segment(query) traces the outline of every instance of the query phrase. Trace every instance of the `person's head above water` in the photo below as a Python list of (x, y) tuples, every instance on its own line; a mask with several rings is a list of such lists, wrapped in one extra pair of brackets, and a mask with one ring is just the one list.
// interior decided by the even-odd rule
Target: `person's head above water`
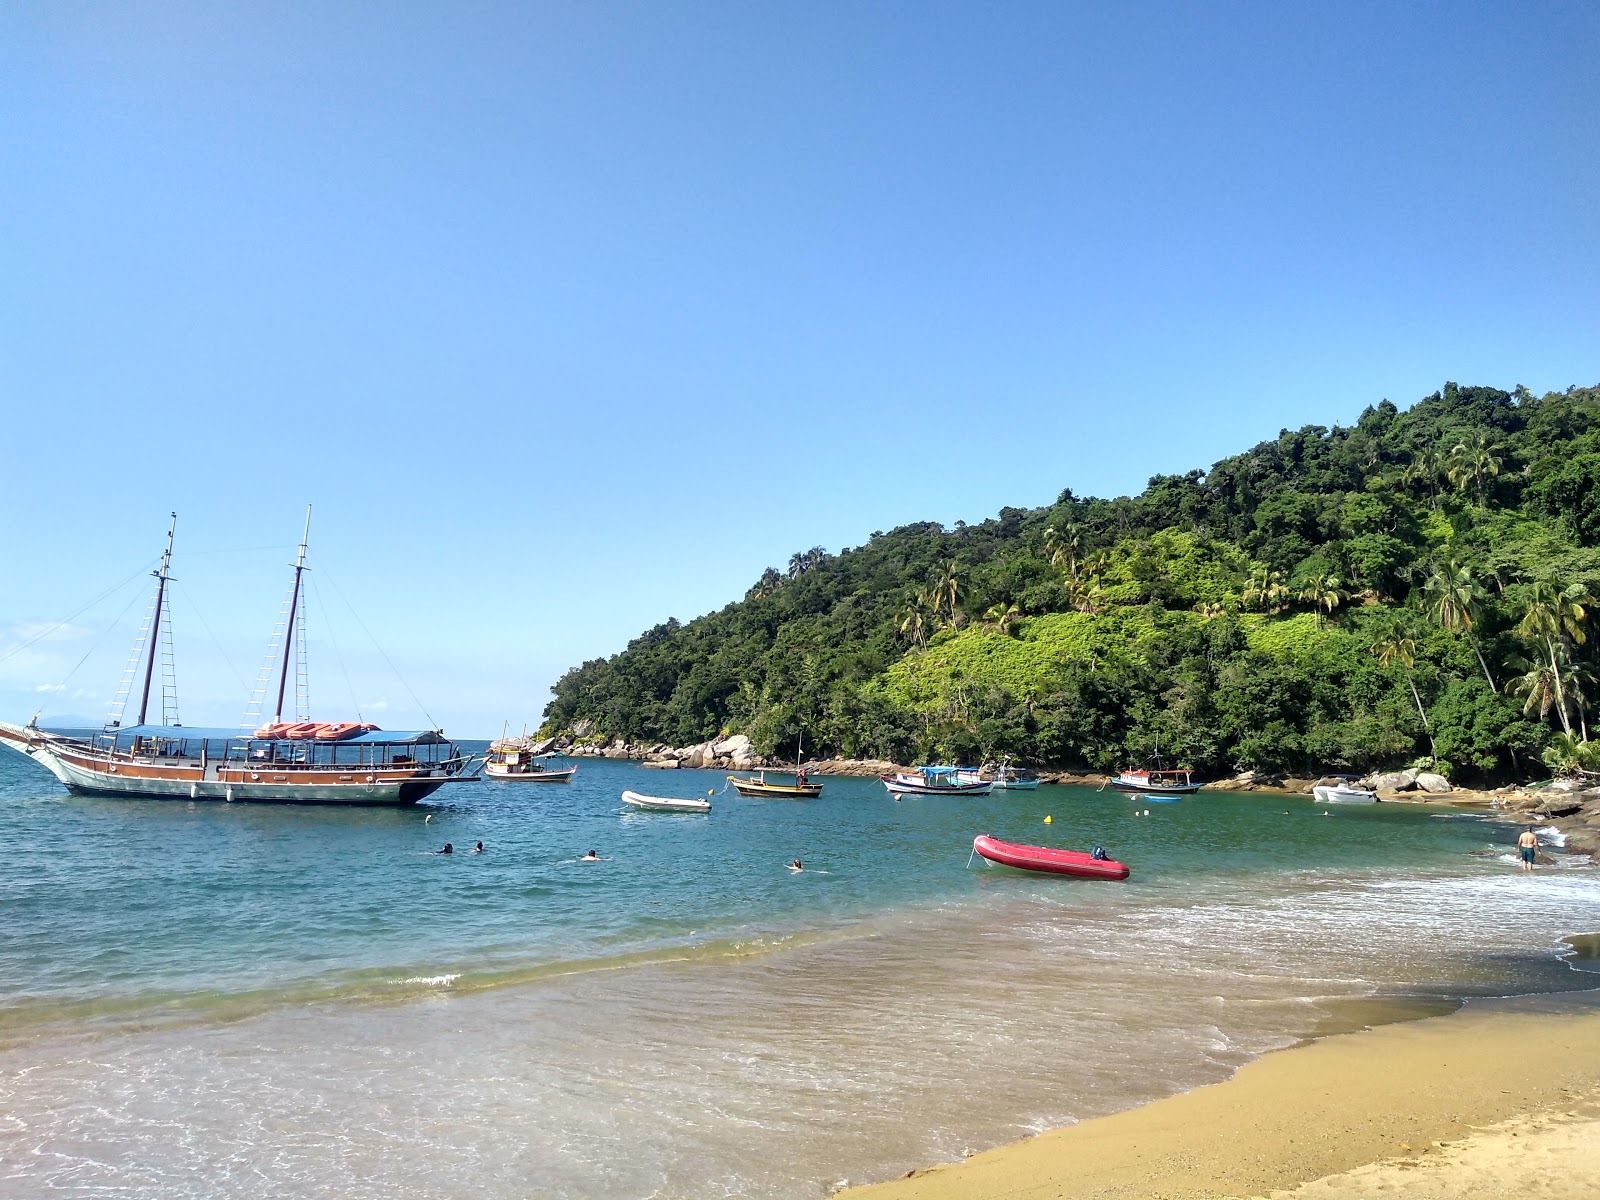
[(476, 842), (475, 849), (475, 853), (482, 853), (484, 850), (484, 843), (480, 840)]
[(584, 858), (592, 860), (597, 858), (597, 851), (591, 848), (585, 853)]
[(436, 852), (440, 854), (448, 855), (453, 853), (453, 843), (446, 842), (440, 851)]

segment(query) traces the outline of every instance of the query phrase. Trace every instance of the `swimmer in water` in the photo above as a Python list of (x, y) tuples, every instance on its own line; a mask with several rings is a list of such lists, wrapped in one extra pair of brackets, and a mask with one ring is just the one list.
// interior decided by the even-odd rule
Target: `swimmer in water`
[(425, 816), (425, 825), (431, 823), (432, 815), (434, 815), (430, 813)]
[(475, 849), (471, 852), (474, 854), (480, 854), (484, 853), (484, 845), (481, 840), (476, 842)]
[(795, 858), (789, 865), (789, 869), (794, 872), (798, 872), (803, 870), (803, 863), (799, 858)]
[(579, 861), (598, 861), (597, 851), (594, 849), (589, 849)]
[(453, 843), (446, 842), (440, 851), (434, 852), (438, 855), (453, 855)]

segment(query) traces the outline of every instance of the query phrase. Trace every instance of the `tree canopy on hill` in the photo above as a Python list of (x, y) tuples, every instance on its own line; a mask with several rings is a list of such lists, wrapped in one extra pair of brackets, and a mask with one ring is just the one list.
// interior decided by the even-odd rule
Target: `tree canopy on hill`
[(1352, 428), (1308, 426), (1189, 474), (1154, 476), (1139, 497), (1078, 498), (1068, 489), (1045, 509), (1008, 508), (978, 525), (909, 524), (833, 556), (817, 546), (764, 573), (739, 602), (684, 624), (669, 619), (609, 658), (586, 662), (560, 678), (544, 717), (548, 733), (585, 721), (596, 736), (683, 745), (742, 730), (764, 754), (804, 741), (814, 752), (912, 761), (1011, 757), (1039, 764), (1103, 769), (1161, 754), (1203, 770), (1360, 770), (1427, 758), (1465, 782), (1597, 766), (1588, 741), (1589, 702), (1600, 695), (1590, 617), (1600, 591), (1600, 387), (1536, 395), (1451, 384), (1403, 412), (1387, 401), (1365, 410)]

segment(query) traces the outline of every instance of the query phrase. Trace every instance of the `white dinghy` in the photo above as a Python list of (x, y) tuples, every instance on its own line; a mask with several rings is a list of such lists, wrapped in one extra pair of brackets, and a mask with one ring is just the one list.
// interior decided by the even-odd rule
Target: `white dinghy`
[(623, 802), (632, 808), (649, 811), (701, 813), (710, 813), (711, 805), (709, 800), (654, 797), (639, 794), (630, 790), (622, 793), (621, 798)]

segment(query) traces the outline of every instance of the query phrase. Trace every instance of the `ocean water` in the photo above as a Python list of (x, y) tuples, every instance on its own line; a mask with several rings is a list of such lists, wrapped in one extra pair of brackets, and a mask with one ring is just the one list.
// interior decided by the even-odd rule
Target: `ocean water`
[[(1166, 806), (1084, 789), (894, 801), (876, 781), (831, 779), (815, 801), (742, 800), (714, 772), (649, 772), (627, 763), (584, 760), (572, 785), (454, 784), (414, 811), (109, 801), (72, 797), (21, 756), (0, 752), (0, 805), (8, 835), (0, 895), (0, 1194), (158, 1196), (811, 1197), (1219, 1079), (1258, 1054), (1323, 1032), (1450, 1009), (1461, 997), (1569, 990), (1596, 982), (1583, 934), (1600, 930), (1600, 876), (1568, 862), (1524, 876), (1509, 854), (1515, 829), (1474, 815), (1410, 806), (1323, 808), (1306, 799), (1211, 793)], [(1035, 877), (969, 860), (972, 836), (1106, 849), (1134, 867), (1124, 884)], [(708, 816), (627, 812), (622, 789), (713, 799)]]

